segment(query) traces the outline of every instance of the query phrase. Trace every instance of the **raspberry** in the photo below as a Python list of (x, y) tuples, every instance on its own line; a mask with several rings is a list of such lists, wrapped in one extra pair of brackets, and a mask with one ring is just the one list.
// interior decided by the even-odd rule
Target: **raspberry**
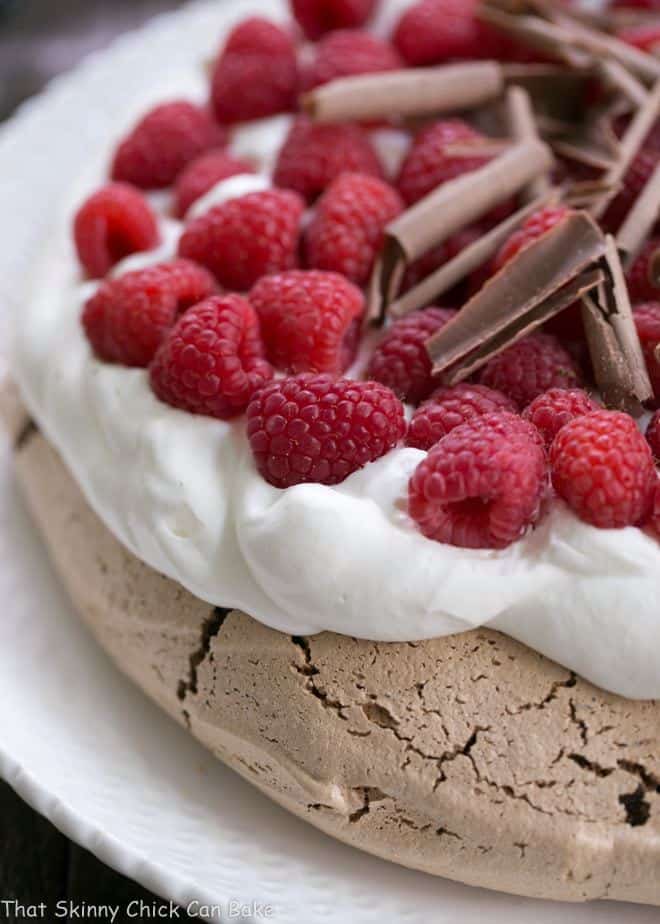
[(359, 321), (364, 309), (364, 299), (361, 291), (341, 276), (334, 273), (294, 270), (262, 278), (251, 291), (249, 298), (259, 317), (268, 358), (275, 367), (291, 373), (312, 372), (342, 373), (353, 360), (359, 337)]
[(185, 260), (175, 260), (126, 273), (117, 278), (104, 281), (93, 296), (85, 303), (82, 319), (84, 329), (97, 357), (103, 360), (128, 366), (146, 367), (152, 359), (167, 330), (174, 324), (178, 316), (191, 306), (211, 295), (215, 290), (215, 280), (205, 269)]
[(642, 248), (639, 254), (626, 274), (626, 281), (631, 301), (638, 302), (660, 300), (660, 288), (653, 284), (650, 261), (653, 255), (660, 250), (660, 238), (654, 238), (647, 241)]
[(292, 11), (295, 18), (308, 38), (312, 40), (318, 40), (324, 33), (337, 29), (344, 29), (362, 26), (368, 20), (375, 8), (377, 0), (291, 0)]
[(660, 461), (660, 411), (656, 411), (651, 418), (646, 429), (645, 435), (654, 457), (656, 461)]
[(402, 61), (395, 49), (389, 43), (361, 30), (343, 30), (331, 33), (318, 44), (315, 58), (305, 73), (304, 84), (306, 88), (311, 88), (330, 82), (331, 80), (347, 76), (395, 70), (403, 67)]
[(367, 368), (366, 376), (387, 385), (404, 401), (415, 404), (426, 398), (437, 383), (431, 376), (432, 364), (425, 346), (426, 341), (456, 315), (454, 310), (444, 308), (432, 307), (412, 313), (391, 325), (374, 351)]
[(648, 510), (656, 474), (651, 450), (632, 418), (626, 414), (614, 411), (598, 410), (574, 419), (565, 425), (555, 438), (550, 451), (552, 481), (556, 491), (582, 520), (601, 528), (620, 528), (638, 523)]
[(413, 66), (442, 63), (450, 59), (477, 59), (491, 57), (502, 57), (504, 50), (508, 50), (508, 44), (489, 27), (479, 22), (476, 16), (478, 0), (422, 0), (410, 7), (402, 16), (396, 28), (393, 38), (394, 44), (406, 62)]
[(154, 248), (160, 242), (156, 218), (145, 198), (132, 186), (121, 183), (111, 183), (101, 188), (86, 200), (75, 215), (73, 233), (79, 260), (88, 275), (94, 278), (102, 277), (119, 261), (130, 254)]
[(191, 205), (218, 183), (232, 176), (239, 174), (254, 173), (254, 168), (248, 161), (236, 158), (221, 150), (214, 150), (206, 153), (193, 161), (182, 171), (177, 180), (174, 192), (175, 203), (174, 210), (177, 217), (183, 218)]
[(254, 17), (244, 21), (233, 30), (216, 62), (211, 79), (211, 99), (216, 118), (223, 124), (252, 120), (295, 109), (299, 82), (295, 45), (292, 36), (283, 28), (262, 18)]
[(516, 408), (512, 401), (501, 393), (477, 384), (461, 383), (452, 387), (440, 386), (414, 413), (407, 433), (406, 445), (424, 450), (429, 449), (456, 427), (473, 419), (500, 411), (516, 413)]
[(660, 28), (657, 24), (649, 23), (630, 27), (620, 30), (617, 37), (621, 40), (643, 51), (653, 54), (657, 48), (660, 48)]
[(553, 388), (536, 397), (524, 410), (522, 416), (536, 427), (543, 439), (544, 445), (549, 448), (557, 434), (565, 424), (578, 417), (599, 409), (600, 405), (586, 392), (580, 389), (569, 389)]
[(366, 134), (359, 126), (351, 124), (314, 124), (305, 117), (300, 117), (295, 121), (279, 154), (274, 175), (275, 186), (295, 190), (309, 201), (313, 200), (326, 189), (335, 178), (344, 172), (356, 172), (381, 177), (383, 172), (377, 155)]
[(226, 134), (214, 121), (207, 110), (186, 101), (174, 101), (157, 106), (144, 116), (117, 148), (111, 170), (112, 179), (128, 182), (145, 189), (169, 187), (180, 172), (188, 163), (208, 149), (221, 146), (226, 142)]
[(268, 190), (248, 194), (228, 201), (211, 209), (191, 222), (186, 228), (179, 242), (179, 255), (196, 261), (209, 268), (225, 288), (246, 292), (263, 275), (293, 268), (297, 265), (297, 248), (304, 203), (295, 193), (283, 190)]
[(168, 404), (195, 414), (201, 414), (223, 419), (229, 419), (243, 412), (255, 392), (272, 378), (272, 370), (265, 358), (256, 312), (245, 298), (237, 295), (213, 296), (189, 309), (177, 322), (164, 338), (150, 366), (150, 378), (152, 389), (158, 398)]
[(524, 420), (506, 412), (501, 411), (489, 415), (481, 416), (458, 426), (436, 444), (416, 469), (409, 482), (409, 512), (427, 538), (461, 547), (501, 549), (519, 539), (538, 516), (546, 482), (546, 468), (543, 450), (526, 429)]
[(404, 206), (397, 192), (385, 182), (373, 177), (355, 173), (344, 173), (334, 180), (320, 199), (313, 219), (307, 231), (306, 242), (307, 261), (309, 266), (341, 273), (357, 285), (364, 285), (368, 281), (376, 258), (381, 248), (385, 227), (403, 211)]
[(522, 409), (532, 402), (537, 396), (552, 388), (570, 388), (579, 387), (581, 383), (581, 375), (577, 365), (571, 356), (551, 334), (535, 333), (520, 340), (489, 360), (480, 373), (479, 380), (482, 384), (502, 392), (510, 398)]
[(523, 249), (549, 231), (570, 214), (571, 210), (564, 206), (547, 207), (533, 214), (524, 222), (522, 226), (513, 232), (497, 253), (493, 261), (493, 271), (498, 272)]
[[(405, 202), (411, 205), (424, 197), (443, 183), (479, 168), (488, 162), (491, 158), (479, 154), (479, 145), (487, 139), (460, 119), (451, 119), (434, 123), (421, 131), (418, 135), (403, 162), (397, 181), (397, 186)], [(475, 153), (473, 157), (453, 156), (446, 150), (456, 145), (474, 147)]]
[(378, 383), (336, 379), (328, 375), (302, 375), (271, 383), (254, 396), (247, 409), (248, 426), (247, 433), (258, 470), (269, 483), (280, 489), (303, 483), (337, 484), (354, 472), (384, 455), (400, 441), (406, 431), (402, 404), (389, 389)]
[(660, 157), (660, 152), (647, 145), (639, 150), (623, 179), (623, 187), (609, 206), (602, 220), (603, 227), (609, 231), (616, 232), (624, 221), (630, 209), (644, 188), (654, 171)]
[(660, 343), (660, 301), (637, 304), (633, 311), (633, 315), (649, 375), (656, 399), (660, 399), (660, 362), (656, 354), (656, 349)]

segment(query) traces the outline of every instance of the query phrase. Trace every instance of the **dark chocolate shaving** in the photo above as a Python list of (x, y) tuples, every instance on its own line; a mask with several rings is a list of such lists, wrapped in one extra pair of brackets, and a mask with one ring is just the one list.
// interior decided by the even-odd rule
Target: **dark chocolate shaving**
[(600, 263), (605, 279), (596, 292), (583, 299), (583, 318), (592, 360), (595, 379), (605, 403), (609, 407), (619, 408), (637, 416), (641, 413), (643, 404), (652, 398), (653, 392), (633, 317), (618, 250), (614, 239), (607, 235), (605, 253)]
[[(605, 181), (614, 185), (621, 182), (649, 132), (660, 115), (660, 78), (646, 97), (644, 104), (637, 110), (620, 142), (620, 155), (616, 162), (607, 172), (604, 177)], [(612, 198), (611, 193), (601, 199), (591, 210), (594, 217), (599, 218), (604, 214)]]
[(493, 61), (482, 61), (345, 77), (334, 80), (307, 93), (301, 99), (302, 108), (317, 122), (357, 121), (383, 118), (420, 116), (475, 108), (499, 96), (503, 88), (503, 74), (501, 65)]
[(617, 234), (617, 243), (624, 256), (624, 265), (627, 269), (631, 266), (660, 216), (660, 164), (659, 164), (638, 196)]
[(482, 167), (443, 184), (392, 222), (386, 230), (383, 248), (372, 275), (368, 300), (367, 319), (371, 321), (383, 318), (390, 303), (396, 296), (407, 265), (444, 241), (455, 232), (465, 227), (517, 193), (532, 180), (546, 172), (553, 163), (549, 149), (541, 141), (527, 141), (515, 145)]
[(413, 311), (427, 306), (458, 283), (493, 256), (510, 235), (534, 213), (551, 204), (559, 201), (560, 193), (558, 189), (550, 189), (504, 220), (468, 246), (391, 304), (389, 314), (393, 317), (402, 317)]
[(594, 265), (605, 255), (606, 244), (602, 233), (586, 212), (574, 212), (569, 214), (552, 229), (522, 250), (485, 284), (452, 321), (427, 342), (427, 348), (433, 363), (433, 373), (446, 373), (449, 383), (460, 381), (484, 364), (493, 356), (561, 311), (584, 293), (592, 290), (604, 280), (604, 273)]

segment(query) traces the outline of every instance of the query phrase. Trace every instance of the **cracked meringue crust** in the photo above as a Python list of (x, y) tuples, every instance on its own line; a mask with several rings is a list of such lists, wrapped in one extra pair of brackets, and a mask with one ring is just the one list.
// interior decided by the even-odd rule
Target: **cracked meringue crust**
[(25, 415), (15, 394), (4, 392), (3, 403), (14, 438), (18, 479), (56, 565), (84, 621), (119, 667), (224, 762), (281, 805), (336, 838), (394, 862), (464, 882), (524, 895), (576, 901), (603, 898), (660, 904), (660, 702), (631, 701), (603, 691), (506, 636), (484, 628), (423, 642), (375, 643), (327, 633), (311, 637), (288, 636), (258, 623), (244, 613), (210, 607), (168, 578), (160, 576), (124, 549), (90, 509), (56, 452)]

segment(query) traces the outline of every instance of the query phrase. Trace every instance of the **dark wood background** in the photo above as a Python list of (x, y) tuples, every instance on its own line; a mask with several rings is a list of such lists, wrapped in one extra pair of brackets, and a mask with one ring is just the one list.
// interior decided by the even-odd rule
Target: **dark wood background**
[[(54, 75), (71, 67), (88, 52), (105, 46), (116, 34), (134, 27), (160, 11), (182, 5), (180, 0), (23, 0), (0, 0), (0, 121), (8, 117), (21, 101), (36, 92)], [(155, 897), (103, 865), (90, 854), (71, 842), (18, 798), (6, 784), (0, 782), (0, 900), (16, 900), (24, 904), (44, 902), (54, 910), (57, 900), (67, 900), (74, 903), (117, 904), (125, 909), (132, 900), (158, 901)], [(4, 912), (5, 905), (0, 905), (0, 921), (9, 924), (26, 919), (18, 915)], [(49, 923), (55, 919), (52, 911), (44, 918)], [(68, 921), (92, 920), (73, 916)], [(182, 913), (178, 920), (194, 920)], [(128, 920), (126, 913), (117, 920)]]

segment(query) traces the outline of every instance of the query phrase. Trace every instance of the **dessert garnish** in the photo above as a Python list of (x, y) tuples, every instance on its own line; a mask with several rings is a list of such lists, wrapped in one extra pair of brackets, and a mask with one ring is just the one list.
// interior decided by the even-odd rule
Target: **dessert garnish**
[(445, 378), (449, 385), (460, 381), (481, 367), (494, 355), (547, 321), (582, 295), (604, 282), (605, 274), (596, 264), (606, 253), (605, 237), (586, 212), (568, 212), (565, 218), (535, 241), (522, 249), (518, 255), (487, 281), (481, 290), (465, 304), (456, 317), (427, 343), (435, 374), (446, 373)]
[(531, 181), (549, 170), (552, 164), (552, 156), (548, 147), (540, 141), (526, 140), (515, 144), (480, 168), (445, 183), (406, 211), (387, 227), (383, 248), (375, 267), (370, 286), (368, 315), (370, 320), (380, 320), (397, 292), (407, 265), (521, 190)]

